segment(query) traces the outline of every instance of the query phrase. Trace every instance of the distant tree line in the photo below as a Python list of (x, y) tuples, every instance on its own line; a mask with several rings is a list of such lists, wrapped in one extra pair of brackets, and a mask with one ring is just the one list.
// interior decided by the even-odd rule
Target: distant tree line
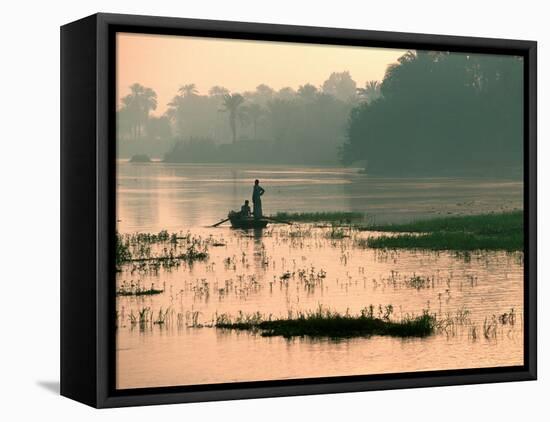
[(486, 174), (499, 173), (521, 167), (523, 158), (523, 63), (521, 58), (495, 55), (473, 55), (439, 52), (409, 51), (399, 59), (397, 63), (389, 66), (380, 87), (380, 96), (372, 102), (362, 104), (352, 109), (349, 117), (346, 140), (341, 151), (341, 158), (346, 165), (364, 159), (367, 172), (375, 174), (444, 174), (469, 171), (475, 169)]
[(521, 169), (523, 154), (523, 65), (521, 58), (507, 56), (418, 51), (409, 51), (388, 67), (382, 82), (368, 81), (359, 88), (348, 72), (332, 73), (320, 87), (305, 83), (295, 90), (289, 87), (276, 90), (265, 84), (258, 85), (254, 91), (232, 92), (222, 86), (212, 86), (206, 94), (200, 94), (196, 84), (183, 84), (168, 105), (167, 111), (160, 117), (151, 114), (158, 107), (155, 90), (137, 84), (131, 85), (129, 94), (122, 98), (118, 112), (118, 156), (142, 154), (164, 158), (167, 162), (241, 162), (307, 164), (361, 164), (371, 174), (412, 175), (434, 175), (464, 173), (500, 174)]
[(211, 87), (206, 95), (200, 95), (196, 84), (183, 84), (168, 105), (167, 111), (160, 118), (150, 114), (157, 108), (157, 96), (153, 89), (134, 84), (130, 88), (130, 93), (122, 98), (118, 113), (118, 156), (128, 156), (138, 153), (164, 157), (166, 161), (179, 162), (198, 162), (249, 161), (254, 162), (332, 164), (338, 163), (338, 150), (344, 141), (347, 119), (352, 108), (363, 102), (373, 101), (380, 96), (380, 85), (374, 81), (367, 82), (363, 88), (359, 88), (348, 72), (335, 72), (319, 87), (306, 83), (295, 90), (289, 87), (276, 90), (265, 84), (261, 84), (253, 91), (233, 93), (221, 86)]

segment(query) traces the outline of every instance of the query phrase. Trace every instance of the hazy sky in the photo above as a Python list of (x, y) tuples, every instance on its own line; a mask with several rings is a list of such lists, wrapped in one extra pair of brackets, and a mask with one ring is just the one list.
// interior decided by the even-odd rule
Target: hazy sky
[(308, 82), (319, 86), (334, 72), (349, 71), (359, 87), (369, 80), (382, 80), (388, 64), (395, 62), (404, 50), (372, 48), (255, 41), (158, 35), (119, 33), (117, 37), (117, 81), (118, 99), (129, 93), (128, 87), (135, 82), (154, 89), (158, 96), (157, 116), (166, 110), (166, 105), (173, 97), (181, 85), (195, 83), (200, 94), (206, 94), (213, 85), (221, 85), (233, 92), (253, 91), (257, 85), (264, 83), (277, 90), (288, 85), (294, 89)]

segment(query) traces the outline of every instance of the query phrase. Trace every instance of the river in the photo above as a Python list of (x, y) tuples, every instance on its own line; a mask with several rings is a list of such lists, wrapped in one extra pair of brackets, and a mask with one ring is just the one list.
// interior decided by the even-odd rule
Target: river
[[(117, 288), (132, 283), (165, 290), (156, 296), (117, 296), (117, 389), (317, 377), (518, 365), (523, 364), (523, 257), (522, 253), (481, 252), (462, 257), (450, 252), (393, 251), (384, 252), (358, 246), (358, 240), (378, 233), (350, 231), (340, 238), (331, 238), (329, 228), (309, 224), (287, 225), (274, 224), (259, 232), (236, 231), (227, 226), (209, 227), (251, 197), (253, 180), (258, 178), (266, 191), (263, 200), (264, 213), (273, 214), (278, 211), (363, 211), (370, 222), (402, 222), (419, 218), (522, 209), (523, 188), (522, 181), (475, 178), (386, 178), (364, 175), (353, 169), (314, 167), (240, 165), (136, 164), (117, 162), (117, 231), (123, 233), (171, 231), (209, 239), (208, 260), (152, 272), (141, 272), (126, 266), (117, 276)], [(207, 326), (219, 315), (260, 314), (281, 317), (322, 308), (355, 314), (371, 304), (377, 313), (392, 305), (395, 320), (427, 310), (450, 322), (447, 328), (425, 338), (407, 339), (377, 336), (339, 340), (298, 338), (264, 337), (256, 333), (228, 331)], [(174, 324), (153, 324), (141, 328), (130, 323), (130, 316), (146, 308), (154, 314), (168, 309)], [(513, 312), (514, 324), (498, 322), (501, 315)], [(417, 276), (429, 282), (420, 286), (409, 283)], [(486, 331), (495, 320), (494, 329)]]

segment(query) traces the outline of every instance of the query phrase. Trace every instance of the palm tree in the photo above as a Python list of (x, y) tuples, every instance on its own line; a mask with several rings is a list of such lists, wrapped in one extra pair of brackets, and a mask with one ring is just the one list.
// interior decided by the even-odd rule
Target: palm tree
[(145, 87), (137, 83), (135, 83), (130, 86), (130, 94), (122, 98), (122, 108), (129, 117), (132, 134), (135, 141), (142, 134), (144, 126), (148, 119), (150, 111), (156, 109), (157, 105), (157, 94), (153, 89)]
[(360, 98), (368, 103), (370, 103), (377, 99), (382, 95), (380, 91), (381, 85), (379, 81), (372, 80), (365, 83), (365, 88), (357, 88), (357, 93)]
[(260, 118), (264, 115), (265, 111), (260, 105), (256, 103), (252, 103), (246, 107), (245, 112), (253, 126), (254, 138), (255, 139), (257, 139), (257, 125)]
[(245, 100), (243, 96), (237, 93), (238, 94), (226, 94), (223, 101), (224, 111), (229, 113), (229, 121), (232, 133), (233, 143), (236, 144), (237, 132), (237, 121), (239, 107), (242, 105)]
[(179, 93), (185, 97), (190, 97), (195, 96), (198, 92), (198, 88), (197, 90), (196, 84), (192, 83), (191, 84), (187, 84), (180, 87), (178, 91)]

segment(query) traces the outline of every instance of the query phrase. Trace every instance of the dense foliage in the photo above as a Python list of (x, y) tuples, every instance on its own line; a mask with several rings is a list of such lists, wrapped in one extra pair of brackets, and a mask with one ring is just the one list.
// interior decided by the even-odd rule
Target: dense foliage
[(373, 225), (361, 228), (365, 230), (401, 233), (397, 235), (381, 236), (360, 240), (360, 244), (371, 248), (392, 249), (421, 249), (467, 251), (482, 250), (489, 250), (524, 251), (524, 216), (523, 211), (507, 212), (465, 216), (455, 216), (423, 220), (400, 224)]
[(522, 164), (523, 117), (523, 63), (520, 58), (494, 55), (469, 55), (456, 53), (411, 51), (399, 58), (399, 63), (389, 66), (381, 86), (381, 97), (369, 104), (364, 103), (353, 109), (350, 115), (346, 142), (342, 150), (342, 159), (346, 164), (362, 160), (367, 161), (367, 172), (378, 174), (435, 174), (482, 169), (486, 172), (502, 172)]

